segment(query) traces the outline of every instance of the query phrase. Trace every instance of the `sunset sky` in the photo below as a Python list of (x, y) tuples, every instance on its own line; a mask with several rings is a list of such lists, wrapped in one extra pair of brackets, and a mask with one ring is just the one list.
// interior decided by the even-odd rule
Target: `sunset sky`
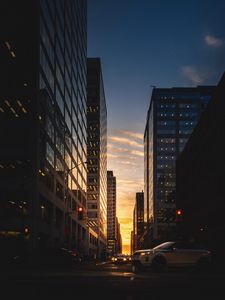
[(100, 57), (101, 60), (108, 116), (108, 170), (112, 170), (117, 179), (117, 214), (120, 223), (123, 242), (123, 251), (129, 250), (130, 242), (130, 233), (132, 229), (132, 217), (136, 192), (144, 190), (143, 175), (144, 158), (143, 153), (143, 137), (147, 113), (153, 85), (157, 87), (170, 87), (208, 85), (217, 85), (225, 69), (225, 21), (224, 17), (225, 5), (225, 0), (191, 0), (187, 1), (171, 0), (88, 0), (88, 57)]

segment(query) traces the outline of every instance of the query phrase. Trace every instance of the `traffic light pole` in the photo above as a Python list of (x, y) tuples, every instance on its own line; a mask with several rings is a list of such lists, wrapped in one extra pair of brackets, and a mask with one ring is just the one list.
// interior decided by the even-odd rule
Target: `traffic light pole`
[[(71, 203), (68, 202), (68, 198), (67, 196), (66, 203), (66, 208), (65, 225), (64, 223), (65, 228), (64, 232), (67, 244), (68, 249), (72, 250), (71, 249), (72, 239), (71, 233), (72, 234), (71, 228), (72, 226), (71, 216), (74, 212), (71, 209)], [(67, 195), (69, 194), (68, 192), (70, 188), (68, 183), (68, 178), (69, 174), (73, 169), (77, 169), (79, 165), (85, 164), (88, 162), (84, 161), (86, 162), (81, 162), (75, 166), (69, 169), (69, 167), (66, 171), (66, 185)], [(83, 215), (84, 211), (84, 208), (79, 206), (77, 210), (77, 216), (78, 220), (82, 220), (84, 219)], [(76, 235), (77, 237), (77, 232)]]

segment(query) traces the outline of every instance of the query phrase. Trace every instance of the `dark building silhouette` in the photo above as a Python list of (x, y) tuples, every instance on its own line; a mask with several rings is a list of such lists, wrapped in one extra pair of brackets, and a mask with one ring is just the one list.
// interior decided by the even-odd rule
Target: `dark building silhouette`
[(225, 212), (225, 186), (224, 181), (225, 155), (225, 117), (225, 75), (223, 75), (217, 87), (213, 98), (210, 102), (206, 110), (202, 115), (199, 122), (180, 156), (178, 156), (177, 163), (177, 207), (181, 210), (182, 214), (178, 220), (178, 232), (179, 236), (200, 241), (212, 249), (215, 256), (224, 261), (225, 243), (224, 239), (225, 233), (224, 210)]
[(194, 88), (188, 88), (184, 87), (176, 88), (154, 88), (152, 94), (150, 105), (148, 112), (144, 137), (144, 177), (145, 209), (145, 220), (147, 224), (144, 236), (145, 242), (145, 247), (150, 247), (162, 241), (173, 238), (176, 232), (176, 157), (181, 153), (201, 114), (205, 109), (212, 96), (215, 87), (207, 86), (199, 86)]
[(85, 163), (86, 159), (86, 53), (86, 0), (51, 1), (25, 0), (20, 1), (4, 0), (0, 2), (1, 17), (0, 22), (1, 31), (0, 50), (0, 189), (0, 208), (1, 222), (0, 229), (1, 249), (9, 244), (9, 249), (19, 250), (20, 246), (37, 247), (63, 246), (84, 254), (87, 242), (86, 223), (85, 219), (78, 219), (78, 208), (86, 209), (86, 177), (87, 171)]
[(142, 239), (141, 239), (144, 232), (144, 192), (140, 192), (136, 193), (135, 205), (133, 213), (133, 232), (132, 237), (133, 235), (133, 240), (132, 247), (133, 245), (132, 252), (136, 251), (134, 250), (143, 249), (143, 243)]
[(97, 255), (100, 256), (106, 252), (107, 240), (107, 112), (101, 63), (100, 58), (87, 58), (87, 84), (88, 88), (87, 101), (87, 129), (88, 134), (87, 139), (87, 156), (88, 170), (87, 179), (88, 183), (87, 192), (88, 201), (87, 205), (88, 209), (87, 213), (88, 221), (88, 226), (98, 234), (98, 251)]
[(122, 234), (121, 236), (120, 224), (117, 217), (116, 218), (116, 253), (122, 253), (123, 249)]
[(113, 256), (116, 252), (116, 207), (117, 201), (116, 203), (117, 198), (116, 191), (116, 178), (113, 174), (113, 171), (108, 170), (107, 173), (107, 251), (110, 256)]

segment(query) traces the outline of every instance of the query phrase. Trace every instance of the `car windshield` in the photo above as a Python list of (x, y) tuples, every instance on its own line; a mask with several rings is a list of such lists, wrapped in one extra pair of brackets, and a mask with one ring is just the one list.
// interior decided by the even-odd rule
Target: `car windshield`
[(173, 244), (174, 246), (174, 242), (166, 242), (161, 244), (160, 244), (152, 249), (155, 249), (153, 250), (158, 249), (167, 249), (171, 247)]

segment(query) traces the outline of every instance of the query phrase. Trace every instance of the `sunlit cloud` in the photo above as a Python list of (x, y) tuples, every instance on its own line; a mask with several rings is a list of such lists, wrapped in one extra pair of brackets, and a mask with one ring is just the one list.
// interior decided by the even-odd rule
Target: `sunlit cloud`
[[(144, 155), (144, 151), (138, 150), (131, 150), (126, 148), (116, 147), (115, 145), (109, 144), (108, 147), (108, 155), (109, 153), (111, 157), (119, 158), (119, 155), (115, 155), (115, 153), (120, 154), (130, 155), (139, 156), (143, 157)], [(121, 158), (124, 156), (120, 156)]]
[(211, 35), (206, 35), (204, 39), (206, 44), (209, 46), (216, 48), (217, 48), (223, 45), (223, 40), (215, 37)]
[(142, 151), (132, 150), (131, 153), (132, 154), (134, 155), (143, 157), (144, 156), (144, 152)]
[(130, 137), (137, 139), (143, 140), (143, 133), (131, 132), (132, 131), (122, 130), (114, 130), (115, 133), (120, 136), (120, 135)]
[(120, 144), (124, 144), (135, 147), (143, 147), (143, 143), (139, 143), (135, 141), (128, 138), (115, 136), (109, 136), (108, 138), (109, 140)]
[(108, 159), (109, 157), (112, 158), (118, 158), (118, 155), (113, 154), (108, 152), (107, 155)]
[(183, 66), (182, 69), (183, 75), (193, 82), (195, 84), (202, 84), (204, 80), (200, 73), (197, 71), (195, 67), (191, 66)]

